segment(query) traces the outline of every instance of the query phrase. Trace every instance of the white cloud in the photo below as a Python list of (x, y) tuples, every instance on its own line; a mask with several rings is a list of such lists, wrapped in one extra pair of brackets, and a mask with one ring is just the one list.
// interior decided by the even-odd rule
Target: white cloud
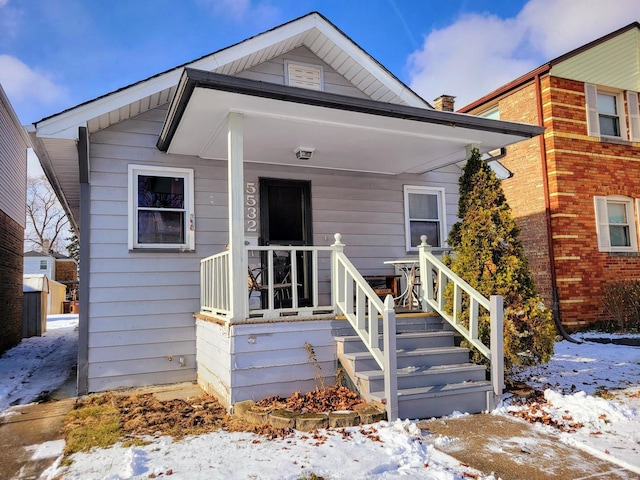
[(6, 6), (8, 4), (9, 0), (0, 0), (0, 8)]
[(280, 10), (268, 2), (264, 2), (251, 0), (199, 0), (199, 4), (215, 16), (232, 20), (237, 23), (244, 22), (248, 22), (259, 25), (270, 24), (279, 17)]
[(637, 0), (612, 0), (607, 2), (599, 0), (530, 0), (515, 17), (504, 19), (489, 14), (468, 14), (460, 16), (455, 23), (442, 29), (434, 30), (425, 36), (422, 47), (411, 55), (408, 60), (410, 86), (429, 101), (442, 94), (456, 95), (456, 106), (461, 107), (554, 58), (630, 23), (640, 20), (640, 11)]
[(60, 101), (60, 99), (66, 97), (67, 93), (65, 89), (57, 85), (49, 78), (45, 75), (37, 72), (16, 58), (5, 54), (0, 56), (0, 82), (12, 102), (28, 101), (42, 103), (46, 105), (50, 105)]

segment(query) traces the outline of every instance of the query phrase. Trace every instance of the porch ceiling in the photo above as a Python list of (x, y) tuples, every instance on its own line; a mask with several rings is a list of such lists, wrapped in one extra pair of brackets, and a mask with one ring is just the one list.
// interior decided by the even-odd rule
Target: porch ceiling
[[(173, 154), (192, 155), (210, 159), (227, 159), (227, 117), (230, 112), (242, 113), (244, 120), (244, 159), (248, 162), (264, 163), (392, 174), (425, 172), (464, 160), (467, 145), (477, 145), (483, 153), (541, 134), (540, 127), (484, 119), (466, 115), (384, 103), (270, 84), (187, 69), (182, 78), (158, 143), (159, 148)], [(297, 147), (314, 148), (315, 152), (310, 160), (298, 160), (293, 152)]]

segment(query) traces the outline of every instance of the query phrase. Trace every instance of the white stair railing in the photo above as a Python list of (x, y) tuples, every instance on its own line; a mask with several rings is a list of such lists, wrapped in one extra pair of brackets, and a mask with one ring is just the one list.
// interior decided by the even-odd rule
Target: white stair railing
[[(333, 283), (332, 288), (334, 307), (337, 313), (345, 316), (383, 371), (384, 377), (385, 396), (387, 416), (389, 421), (397, 420), (398, 413), (396, 337), (396, 321), (393, 297), (387, 294), (384, 304), (343, 252), (344, 245), (341, 241), (341, 235), (337, 232), (334, 237), (332, 260), (333, 269), (332, 274)], [(382, 333), (378, 328), (378, 317), (382, 317)], [(380, 348), (379, 338), (381, 332), (383, 340), (383, 349)]]
[[(434, 310), (451, 325), (474, 347), (490, 361), (490, 371), (494, 397), (488, 404), (488, 408), (492, 408), (502, 395), (504, 384), (503, 327), (503, 297), (492, 295), (488, 300), (434, 256), (423, 234), (419, 247), (419, 257), (421, 284), (421, 302)], [(478, 323), (481, 307), (490, 313), (490, 346), (485, 345), (479, 337)], [(449, 283), (453, 284), (453, 299), (451, 312), (446, 309), (445, 291)], [(464, 324), (462, 320), (464, 304), (468, 312), (468, 325)]]

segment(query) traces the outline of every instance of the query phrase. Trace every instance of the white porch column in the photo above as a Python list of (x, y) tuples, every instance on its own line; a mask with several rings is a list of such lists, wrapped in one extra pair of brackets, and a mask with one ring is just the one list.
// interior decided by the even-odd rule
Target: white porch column
[(247, 260), (245, 255), (244, 222), (243, 132), (243, 115), (232, 111), (228, 116), (228, 181), (229, 203), (229, 251), (231, 268), (229, 273), (231, 304), (231, 322), (241, 322), (247, 319), (248, 292), (247, 287)]

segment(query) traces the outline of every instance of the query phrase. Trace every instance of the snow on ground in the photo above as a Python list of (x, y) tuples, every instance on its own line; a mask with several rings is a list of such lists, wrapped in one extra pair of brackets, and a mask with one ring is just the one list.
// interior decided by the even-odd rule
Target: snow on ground
[(77, 332), (78, 314), (48, 315), (46, 332), (40, 337), (34, 337), (23, 339), (21, 343), (4, 353), (0, 358), (0, 417), (9, 406), (27, 404), (33, 402), (42, 392), (53, 392), (65, 382), (72, 368), (76, 364), (78, 339)]
[[(64, 479), (99, 478), (113, 480), (136, 478), (148, 478), (152, 473), (156, 476), (171, 474), (171, 478), (190, 479), (272, 479), (295, 480), (315, 474), (329, 479), (360, 479), (364, 478), (385, 479), (402, 477), (432, 479), (462, 479), (465, 474), (472, 478), (476, 472), (421, 441), (420, 431), (413, 422), (399, 420), (393, 423), (381, 422), (374, 426), (376, 432), (372, 435), (359, 432), (371, 430), (369, 426), (346, 428), (346, 437), (336, 430), (321, 431), (327, 438), (322, 444), (308, 434), (297, 432), (293, 438), (267, 440), (248, 433), (235, 433), (217, 432), (189, 438), (173, 443), (170, 438), (161, 438), (144, 447), (116, 447), (87, 454), (74, 454), (74, 462), (65, 474)], [(379, 434), (380, 441), (371, 439)]]
[[(335, 429), (320, 433), (328, 438), (322, 441), (299, 432), (293, 437), (271, 441), (252, 434), (219, 432), (189, 437), (176, 442), (166, 437), (151, 439), (148, 445), (127, 448), (119, 445), (106, 449), (97, 449), (88, 454), (76, 454), (70, 467), (59, 467), (60, 457), (42, 478), (97, 479), (113, 480), (167, 476), (192, 479), (205, 478), (299, 479), (312, 473), (332, 479), (349, 478), (381, 479), (402, 477), (436, 479), (461, 479), (475, 473), (480, 478), (491, 480), (494, 476), (484, 476), (437, 450), (438, 442), (433, 445), (424, 442), (414, 421), (399, 420), (393, 423), (382, 422), (369, 426), (347, 428), (344, 436)], [(545, 389), (546, 403), (540, 407), (541, 414), (572, 427), (561, 433), (543, 424), (538, 427), (557, 435), (559, 440), (607, 459), (640, 473), (640, 348), (587, 341), (579, 345), (563, 341), (556, 344), (556, 353), (549, 364), (522, 370), (518, 377), (536, 388)], [(44, 390), (50, 391), (60, 386), (75, 363), (77, 343), (77, 315), (49, 316), (47, 334), (26, 340), (0, 357), (0, 415), (12, 414), (9, 406), (31, 402)], [(31, 446), (34, 456), (62, 448), (60, 442)], [(508, 411), (520, 408), (508, 398), (494, 414), (510, 415)]]
[[(564, 431), (560, 432), (552, 427), (540, 423), (539, 427), (558, 434), (561, 441), (581, 449), (593, 455), (606, 459), (640, 474), (640, 347), (594, 342), (594, 338), (620, 339), (620, 336), (586, 333), (575, 336), (584, 343), (576, 344), (565, 341), (555, 344), (555, 354), (548, 364), (525, 369), (518, 374), (519, 379), (536, 388), (543, 389), (546, 402), (532, 413), (536, 416), (547, 416), (551, 421), (561, 425)], [(508, 398), (503, 407), (492, 413), (521, 412), (531, 408), (512, 404)], [(624, 336), (640, 340), (640, 335)]]

